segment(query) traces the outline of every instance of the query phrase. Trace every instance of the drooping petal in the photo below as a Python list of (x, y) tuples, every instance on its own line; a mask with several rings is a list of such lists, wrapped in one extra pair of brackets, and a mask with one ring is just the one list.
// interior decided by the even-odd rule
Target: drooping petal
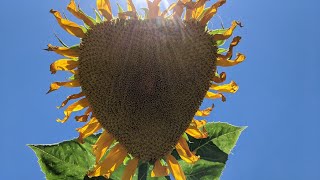
[(72, 80), (67, 82), (53, 82), (50, 86), (50, 88), (48, 92), (47, 93), (47, 94), (53, 91), (58, 90), (61, 86), (66, 87), (79, 87), (80, 85), (80, 84), (79, 80), (75, 79), (76, 80)]
[(48, 44), (48, 48), (44, 50), (51, 51), (52, 51), (56, 53), (66, 57), (73, 58), (79, 57), (79, 48), (78, 46), (70, 47), (62, 47), (54, 46), (50, 44)]
[(68, 59), (61, 59), (56, 61), (50, 65), (50, 70), (52, 74), (55, 74), (58, 70), (63, 71), (73, 71), (73, 69), (77, 68), (79, 63), (80, 62), (76, 61)]
[(132, 178), (135, 173), (139, 160), (138, 158), (133, 158), (135, 159), (130, 160), (127, 165), (124, 171), (122, 176), (122, 180), (132, 180)]
[(166, 161), (170, 170), (170, 171), (174, 177), (175, 179), (176, 180), (186, 180), (185, 174), (184, 173), (181, 167), (175, 158), (170, 154), (166, 156)]
[(191, 121), (190, 125), (195, 126), (198, 128), (200, 128), (204, 126), (205, 124), (206, 126), (207, 121), (205, 120), (200, 120), (192, 119), (192, 123)]
[(182, 14), (183, 14), (183, 10), (185, 6), (185, 5), (182, 1), (178, 0), (178, 2), (174, 5), (173, 10), (173, 16), (176, 18), (181, 18)]
[(219, 85), (215, 84), (211, 84), (210, 88), (208, 89), (219, 91), (219, 92), (234, 93), (239, 89), (239, 86), (233, 81), (232, 80), (229, 84)]
[(88, 119), (90, 115), (91, 112), (92, 114), (92, 110), (90, 106), (85, 112), (84, 115), (79, 116), (75, 116), (76, 121), (79, 122), (86, 122)]
[(221, 40), (225, 40), (229, 38), (233, 33), (233, 32), (238, 25), (241, 27), (242, 27), (241, 23), (237, 21), (233, 21), (231, 27), (226, 31), (222, 34), (217, 34), (213, 35), (213, 39), (216, 41)]
[(190, 125), (186, 131), (185, 132), (189, 135), (197, 139), (201, 139), (209, 137), (208, 136), (208, 134), (204, 127), (200, 128), (202, 127), (198, 127), (195, 125), (190, 124)]
[(80, 19), (86, 24), (91, 27), (93, 27), (95, 25), (93, 21), (84, 13), (78, 9), (76, 4), (74, 0), (70, 0), (70, 2), (68, 6), (67, 5), (67, 10), (70, 12), (76, 17)]
[(98, 9), (101, 13), (108, 21), (112, 20), (112, 12), (110, 2), (109, 0), (97, 0), (96, 3), (97, 3), (97, 7)]
[(79, 133), (78, 141), (81, 143), (85, 143), (84, 142), (83, 140), (87, 137), (91, 135), (101, 129), (102, 127), (101, 125), (95, 117), (93, 117), (89, 122), (82, 127), (77, 129), (77, 130)]
[(96, 163), (97, 163), (101, 160), (103, 156), (110, 147), (114, 140), (113, 136), (110, 134), (105, 130), (104, 130), (102, 134), (100, 136), (96, 142), (93, 146), (93, 152), (96, 158)]
[(185, 139), (186, 138), (181, 137), (175, 147), (179, 155), (182, 159), (188, 163), (193, 164), (199, 160), (199, 156), (197, 156), (193, 153), (191, 152)]
[(203, 110), (198, 110), (195, 114), (195, 116), (199, 116), (204, 117), (209, 116), (212, 110), (213, 110), (213, 106), (211, 107), (209, 107)]
[(225, 96), (223, 94), (219, 93), (215, 93), (208, 91), (207, 92), (205, 96), (205, 98), (212, 99), (216, 99), (221, 98), (221, 99), (224, 103), (226, 100)]
[(73, 22), (66, 19), (63, 19), (60, 13), (61, 12), (56, 11), (52, 9), (49, 12), (53, 14), (58, 22), (59, 25), (66, 31), (72, 35), (76, 36), (77, 37), (81, 38), (85, 37), (85, 33), (81, 27), (77, 24)]
[(154, 164), (154, 165), (153, 169), (151, 173), (151, 177), (157, 177), (168, 176), (170, 172), (168, 167), (167, 166), (163, 166), (160, 161), (161, 160), (157, 160)]
[(221, 83), (225, 81), (226, 79), (226, 74), (227, 73), (223, 72), (219, 74), (214, 74), (216, 75), (212, 78), (212, 82), (213, 81), (216, 83)]
[(201, 20), (200, 19), (200, 24), (204, 26), (209, 22), (212, 17), (216, 14), (219, 7), (226, 3), (226, 0), (219, 0), (219, 1), (212, 5), (204, 14)]
[(224, 58), (218, 58), (217, 61), (217, 66), (228, 67), (236, 65), (242, 62), (246, 59), (246, 56), (240, 53), (237, 53), (237, 57), (233, 60), (229, 60)]
[(82, 92), (79, 92), (81, 93), (71, 95), (66, 98), (67, 99), (63, 101), (59, 108), (64, 107), (70, 100), (77, 99), (86, 95)]
[(57, 119), (57, 122), (61, 122), (62, 123), (66, 122), (69, 118), (72, 112), (74, 112), (79, 111), (89, 106), (89, 103), (87, 99), (85, 98), (82, 99), (78, 101), (77, 101), (69, 106), (68, 106), (64, 112), (65, 116), (61, 121), (61, 119)]
[(238, 45), (239, 41), (240, 43), (241, 37), (239, 36), (235, 36), (237, 37), (234, 37), (231, 43), (230, 42), (228, 53), (227, 51), (226, 55), (218, 54), (217, 57), (219, 59), (230, 59), (232, 56), (233, 52), (233, 48)]
[(114, 146), (106, 157), (103, 162), (95, 166), (94, 170), (88, 173), (88, 175), (89, 177), (104, 176), (108, 178), (110, 178), (111, 174), (122, 164), (124, 160), (127, 155), (127, 152), (125, 148), (119, 143), (118, 144)]

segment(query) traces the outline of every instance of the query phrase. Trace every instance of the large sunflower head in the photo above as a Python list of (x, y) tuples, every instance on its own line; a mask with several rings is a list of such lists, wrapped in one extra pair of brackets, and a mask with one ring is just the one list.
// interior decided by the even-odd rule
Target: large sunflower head
[[(97, 9), (95, 19), (87, 15), (71, 0), (67, 8), (73, 15), (84, 22), (83, 27), (65, 18), (57, 11), (51, 10), (59, 25), (70, 34), (80, 38), (80, 44), (70, 47), (65, 45), (59, 46), (48, 45), (47, 51), (53, 51), (65, 57), (51, 64), (50, 69), (53, 74), (60, 70), (72, 73), (70, 81), (51, 83), (49, 93), (62, 87), (80, 87), (80, 93), (71, 95), (62, 103), (61, 107), (65, 106), (71, 100), (79, 99), (64, 110), (65, 117), (57, 121), (66, 123), (72, 112), (85, 110), (83, 115), (74, 117), (79, 122), (87, 122), (83, 127), (76, 129), (79, 133), (79, 141), (102, 129), (103, 131), (93, 148), (96, 159), (96, 166), (88, 172), (88, 176), (102, 176), (109, 177), (127, 157), (131, 156), (123, 175), (123, 179), (131, 179), (139, 162), (149, 163), (154, 166), (151, 176), (167, 176), (170, 171), (176, 179), (185, 179), (184, 173), (171, 153), (175, 148), (183, 160), (189, 163), (194, 163), (200, 158), (197, 153), (190, 151), (185, 138), (187, 134), (196, 138), (206, 138), (207, 134), (204, 128), (206, 120), (196, 120), (197, 118), (208, 116), (211, 111), (212, 107), (201, 110), (199, 108), (204, 98), (226, 100), (222, 93), (234, 93), (239, 89), (234, 80), (227, 84), (218, 85), (226, 79), (226, 73), (218, 73), (217, 66), (233, 66), (243, 61), (246, 57), (238, 52), (236, 59), (231, 60), (234, 46), (238, 44), (241, 38), (235, 36), (231, 42), (228, 50), (219, 48), (220, 43), (231, 37), (234, 29), (242, 24), (234, 20), (229, 28), (217, 31), (212, 31), (207, 28), (207, 23), (217, 12), (219, 7), (227, 1), (221, 0), (206, 8), (206, 0), (180, 0), (170, 5), (165, 11), (160, 11), (160, 0), (147, 1), (147, 8), (144, 15), (139, 15), (132, 0), (127, 0), (127, 12), (119, 7), (118, 17), (113, 16), (109, 0), (97, 0)], [(110, 147), (109, 152), (105, 158), (104, 154)]]

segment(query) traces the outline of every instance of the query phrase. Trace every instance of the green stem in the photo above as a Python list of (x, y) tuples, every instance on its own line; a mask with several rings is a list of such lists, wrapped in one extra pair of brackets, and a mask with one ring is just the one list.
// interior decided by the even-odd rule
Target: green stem
[(140, 164), (140, 165), (138, 169), (138, 180), (145, 180), (147, 179), (147, 175), (149, 167), (149, 164), (147, 163), (144, 163)]

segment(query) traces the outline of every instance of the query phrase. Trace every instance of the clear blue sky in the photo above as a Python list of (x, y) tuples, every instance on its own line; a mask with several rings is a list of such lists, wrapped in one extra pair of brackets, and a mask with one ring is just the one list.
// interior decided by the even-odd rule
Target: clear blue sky
[[(228, 162), (221, 180), (320, 180), (319, 162), (320, 158), (319, 150), (320, 146), (319, 134), (320, 120), (320, 81), (319, 77), (320, 60), (318, 55), (320, 46), (319, 20), (320, 16), (318, 9), (320, 4), (317, 0), (304, 1), (293, 0), (271, 1), (230, 0), (220, 9), (219, 14), (227, 27), (233, 18), (242, 21), (245, 27), (234, 32), (244, 38), (236, 50), (247, 54), (247, 60), (241, 65), (226, 69), (229, 80), (234, 79), (241, 87), (235, 95), (229, 96), (226, 103), (217, 103), (210, 120), (219, 121), (224, 121), (237, 125), (245, 125), (250, 127), (242, 135)], [(0, 162), (1, 179), (44, 179), (44, 174), (40, 171), (35, 155), (25, 144), (53, 143), (72, 138), (78, 136), (74, 129), (80, 125), (73, 121), (63, 124), (56, 123), (55, 118), (63, 116), (63, 112), (54, 108), (72, 91), (65, 89), (61, 91), (46, 95), (50, 82), (57, 80), (63, 80), (66, 76), (62, 73), (52, 76), (49, 71), (49, 65), (59, 56), (41, 50), (49, 43), (58, 44), (54, 37), (53, 32), (57, 32), (69, 45), (78, 41), (61, 30), (52, 16), (48, 11), (52, 8), (64, 11), (69, 0), (52, 0), (10, 1), (2, 1), (0, 8), (1, 38), (0, 49), (1, 55), (0, 88), (1, 140), (0, 144), (1, 164)], [(87, 13), (96, 5), (94, 0), (81, 0), (81, 6)], [(213, 23), (218, 24), (218, 20), (214, 18)]]

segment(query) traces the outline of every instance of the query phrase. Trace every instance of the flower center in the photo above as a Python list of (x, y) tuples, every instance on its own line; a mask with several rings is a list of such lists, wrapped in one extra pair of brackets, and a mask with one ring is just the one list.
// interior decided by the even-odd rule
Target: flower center
[(199, 25), (195, 22), (183, 22), (176, 20), (152, 19), (154, 20), (118, 20), (98, 24), (91, 29), (81, 43), (79, 61), (79, 77), (82, 88), (88, 99), (95, 115), (104, 128), (126, 147), (127, 151), (134, 156), (146, 161), (153, 161), (161, 158), (172, 151), (178, 140), (187, 128), (200, 105), (208, 89), (215, 66), (217, 49), (211, 36), (206, 32), (204, 27)]

